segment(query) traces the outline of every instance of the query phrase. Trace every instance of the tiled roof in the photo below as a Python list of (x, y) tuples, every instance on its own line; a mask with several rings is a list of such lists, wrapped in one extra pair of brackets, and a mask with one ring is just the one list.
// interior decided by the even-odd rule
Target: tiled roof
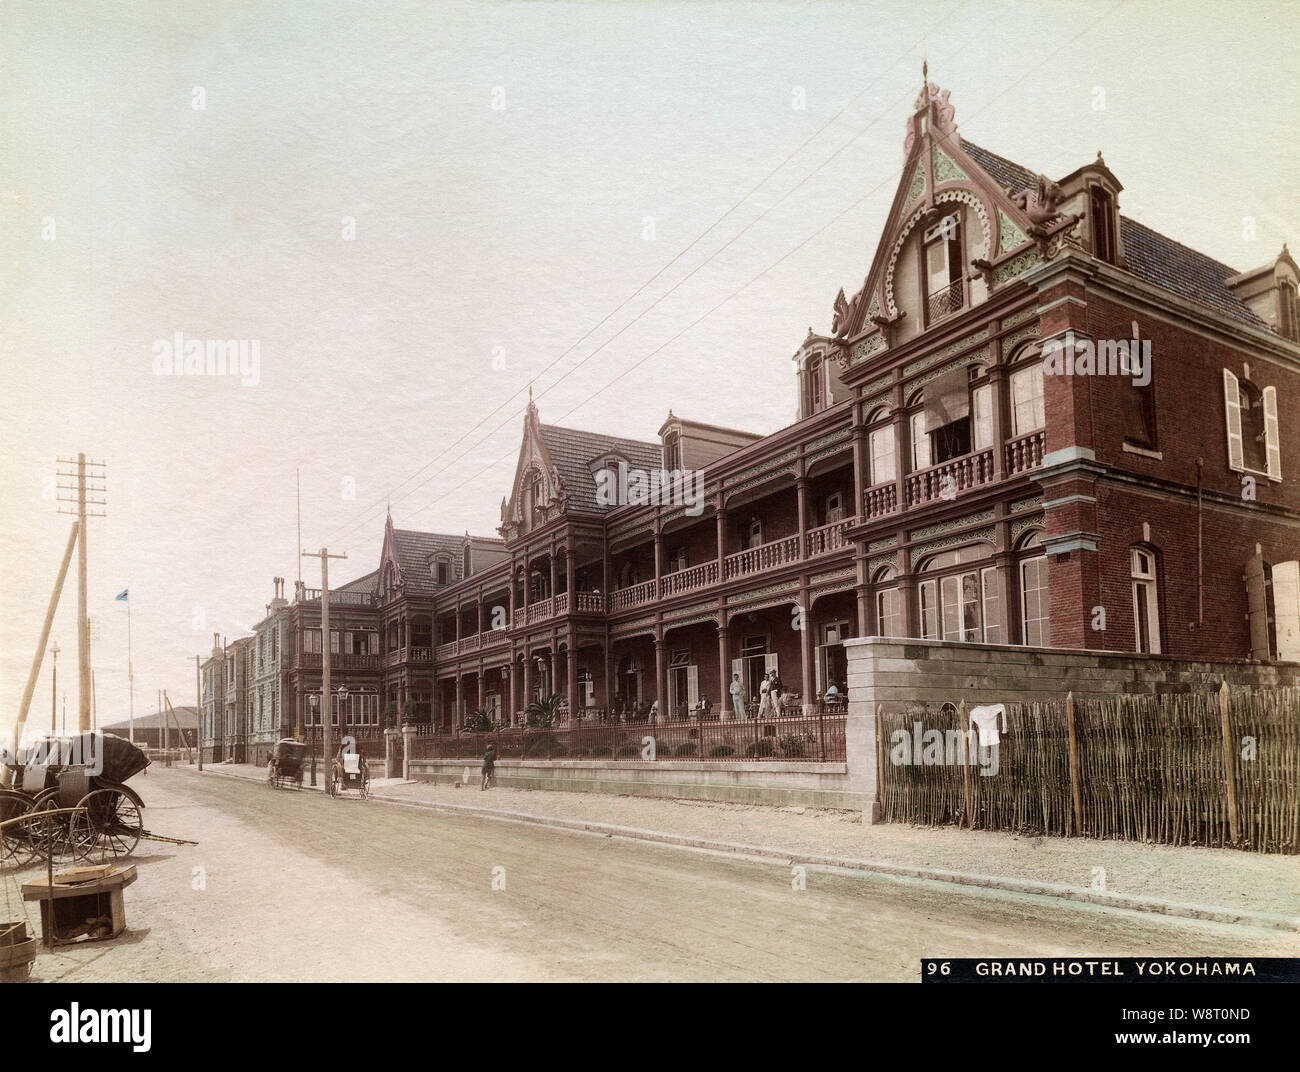
[(365, 592), (374, 593), (378, 588), (379, 571), (375, 570), (354, 580), (340, 586), (334, 591)]
[[(1257, 327), (1268, 328), (1267, 324), (1237, 297), (1225, 282), (1238, 271), (1122, 215), (1120, 228), (1125, 267), (1140, 279), (1210, 308), (1237, 321)], [(1014, 193), (1037, 183), (1037, 173), (962, 138), (961, 147), (990, 177)]]
[[(133, 720), (127, 719), (98, 727), (103, 731), (125, 736), (129, 730), (132, 720), (136, 730), (161, 728), (165, 720), (168, 725), (174, 729), (176, 724), (168, 713), (155, 712), (146, 714), (136, 715)], [(181, 726), (186, 729), (194, 729), (198, 724), (198, 710), (192, 706), (177, 706), (173, 709)]]
[(1237, 274), (1237, 270), (1183, 245), (1131, 219), (1121, 216), (1120, 225), (1124, 259), (1127, 268), (1140, 278), (1204, 305), (1246, 324), (1267, 329), (1269, 325), (1243, 303), (1226, 284), (1227, 279)]
[(394, 529), (392, 534), (394, 551), (401, 571), (403, 585), (407, 591), (432, 592), (438, 589), (429, 563), (437, 553), (450, 555), (453, 579), (459, 578), (461, 552), (465, 539), (464, 535), (453, 535)]
[(1037, 185), (1037, 174), (1022, 166), (964, 139), (960, 139), (960, 145), (962, 150), (974, 160), (993, 179), (1013, 192), (1016, 192)]
[(583, 510), (604, 509), (596, 501), (596, 485), (589, 467), (592, 462), (606, 455), (616, 454), (626, 458), (630, 467), (656, 471), (662, 467), (662, 445), (658, 441), (644, 442), (543, 424), (539, 426), (543, 441), (568, 493), (570, 505)]

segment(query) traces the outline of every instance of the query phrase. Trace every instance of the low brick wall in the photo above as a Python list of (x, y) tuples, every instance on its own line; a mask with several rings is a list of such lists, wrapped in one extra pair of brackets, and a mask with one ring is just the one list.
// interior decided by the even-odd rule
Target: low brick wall
[[(590, 792), (745, 803), (855, 810), (862, 808), (862, 801), (849, 790), (846, 763), (803, 763), (757, 762), (713, 763), (677, 761), (499, 760), (495, 766), (498, 786), (559, 791)], [(464, 781), (468, 772), (469, 785), (476, 790), (481, 776), (479, 761), (412, 759), (409, 773), (412, 779), (445, 784)]]

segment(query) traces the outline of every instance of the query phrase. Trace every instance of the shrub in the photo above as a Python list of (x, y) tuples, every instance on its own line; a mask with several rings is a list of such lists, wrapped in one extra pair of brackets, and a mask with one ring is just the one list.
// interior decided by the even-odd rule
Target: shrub
[(698, 750), (697, 744), (693, 741), (687, 741), (676, 748), (674, 755), (679, 757), (692, 756), (696, 754)]
[(723, 744), (716, 746), (708, 752), (709, 757), (714, 758), (730, 756), (735, 754), (735, 750), (732, 746)]
[(776, 751), (776, 747), (774, 739), (770, 737), (763, 737), (746, 746), (745, 755), (757, 758), (764, 758), (773, 756)]
[(805, 754), (805, 743), (802, 736), (795, 734), (791, 734), (780, 738), (778, 745), (784, 755), (793, 758), (802, 758)]
[(641, 753), (640, 747), (628, 744), (621, 747), (617, 750), (616, 755), (619, 758), (626, 758), (639, 757)]

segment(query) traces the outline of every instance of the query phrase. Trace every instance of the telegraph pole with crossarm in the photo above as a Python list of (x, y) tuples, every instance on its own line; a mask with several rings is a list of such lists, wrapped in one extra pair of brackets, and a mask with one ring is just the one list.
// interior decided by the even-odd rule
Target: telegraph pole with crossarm
[(331, 751), (332, 698), (330, 678), (330, 654), (328, 560), (332, 559), (346, 559), (347, 555), (331, 555), (323, 546), (318, 553), (302, 552), (305, 557), (318, 557), (321, 562), (321, 582), (322, 692), (322, 750), (326, 768), (325, 791), (333, 795), (333, 757)]

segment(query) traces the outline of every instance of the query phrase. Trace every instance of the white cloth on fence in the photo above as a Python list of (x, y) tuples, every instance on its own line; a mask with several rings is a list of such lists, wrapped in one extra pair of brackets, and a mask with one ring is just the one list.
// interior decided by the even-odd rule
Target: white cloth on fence
[(969, 720), (977, 729), (979, 745), (983, 747), (999, 744), (999, 720), (1002, 734), (1007, 732), (1005, 705), (1001, 704), (975, 706), (969, 710)]

